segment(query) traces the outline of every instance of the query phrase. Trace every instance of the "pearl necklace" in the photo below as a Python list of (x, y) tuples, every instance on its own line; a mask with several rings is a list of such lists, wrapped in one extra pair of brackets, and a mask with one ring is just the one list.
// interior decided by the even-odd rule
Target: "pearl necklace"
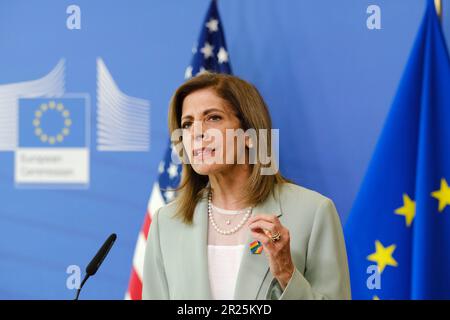
[(208, 213), (209, 219), (212, 225), (217, 232), (223, 235), (230, 235), (236, 233), (245, 223), (248, 219), (252, 211), (252, 207), (249, 208), (241, 222), (235, 227), (229, 230), (224, 230), (219, 228), (216, 223), (213, 217), (212, 212), (212, 207), (211, 202), (212, 204), (212, 194), (210, 191), (208, 194)]

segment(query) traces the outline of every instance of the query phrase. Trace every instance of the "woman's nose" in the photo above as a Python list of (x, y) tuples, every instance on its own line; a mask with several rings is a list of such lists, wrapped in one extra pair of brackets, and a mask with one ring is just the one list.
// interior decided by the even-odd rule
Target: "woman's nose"
[(202, 140), (204, 137), (204, 130), (203, 125), (201, 121), (195, 121), (193, 125), (193, 135), (195, 140)]

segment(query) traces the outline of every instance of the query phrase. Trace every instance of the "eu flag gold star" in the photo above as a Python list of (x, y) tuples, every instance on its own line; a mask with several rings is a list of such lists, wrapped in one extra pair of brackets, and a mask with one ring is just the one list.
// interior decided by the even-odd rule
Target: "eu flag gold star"
[(399, 266), (398, 265), (397, 261), (391, 256), (396, 248), (396, 245), (394, 244), (387, 247), (384, 247), (380, 241), (376, 240), (375, 243), (375, 252), (366, 258), (370, 261), (376, 262), (378, 266), (378, 270), (380, 274), (381, 274), (387, 265), (395, 267)]
[(438, 211), (441, 212), (444, 210), (447, 205), (450, 205), (450, 189), (448, 185), (446, 180), (442, 177), (441, 182), (440, 190), (435, 191), (431, 193), (432, 197), (433, 197), (439, 200), (439, 206)]
[(401, 207), (395, 210), (395, 214), (401, 215), (405, 216), (406, 224), (409, 228), (415, 216), (415, 201), (411, 200), (409, 196), (405, 193), (404, 195), (403, 193), (403, 207)]

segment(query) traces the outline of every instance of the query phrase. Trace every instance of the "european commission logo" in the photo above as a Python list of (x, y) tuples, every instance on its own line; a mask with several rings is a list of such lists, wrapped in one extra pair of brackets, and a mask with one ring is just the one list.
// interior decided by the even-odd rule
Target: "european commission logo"
[(88, 142), (86, 133), (87, 119), (88, 114), (87, 109), (87, 97), (65, 98), (51, 99), (41, 99), (19, 99), (19, 147), (53, 148), (76, 147), (86, 147)]
[(52, 185), (62, 185), (60, 184), (87, 186), (89, 182), (89, 112), (88, 108), (89, 102), (88, 96), (74, 95), (69, 97), (53, 98), (18, 99), (18, 145), (15, 155), (15, 182), (19, 185), (41, 184)]
[[(97, 72), (95, 112), (90, 112), (90, 94), (66, 94), (65, 81), (65, 60), (61, 59), (49, 73), (39, 79), (0, 85), (0, 152), (15, 152), (15, 164), (14, 173), (16, 186), (42, 187), (88, 187), (90, 182), (90, 141), (93, 141), (95, 152), (148, 152), (150, 147), (150, 104), (148, 100), (130, 96), (121, 91), (102, 58), (98, 57), (96, 63)], [(91, 133), (90, 126), (92, 122), (96, 128)], [(96, 138), (90, 137), (93, 132)], [(91, 121), (94, 115), (95, 120)]]

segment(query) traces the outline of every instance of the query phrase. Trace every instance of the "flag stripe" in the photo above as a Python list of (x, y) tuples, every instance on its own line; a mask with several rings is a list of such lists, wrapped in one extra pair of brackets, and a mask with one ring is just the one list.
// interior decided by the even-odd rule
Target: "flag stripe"
[(148, 211), (146, 215), (145, 214), (144, 222), (142, 227), (142, 231), (146, 240), (148, 238), (148, 234), (151, 222), (151, 215)]
[(142, 298), (142, 281), (137, 274), (134, 268), (132, 270), (130, 279), (129, 284), (128, 291), (127, 295), (130, 300), (141, 300)]

